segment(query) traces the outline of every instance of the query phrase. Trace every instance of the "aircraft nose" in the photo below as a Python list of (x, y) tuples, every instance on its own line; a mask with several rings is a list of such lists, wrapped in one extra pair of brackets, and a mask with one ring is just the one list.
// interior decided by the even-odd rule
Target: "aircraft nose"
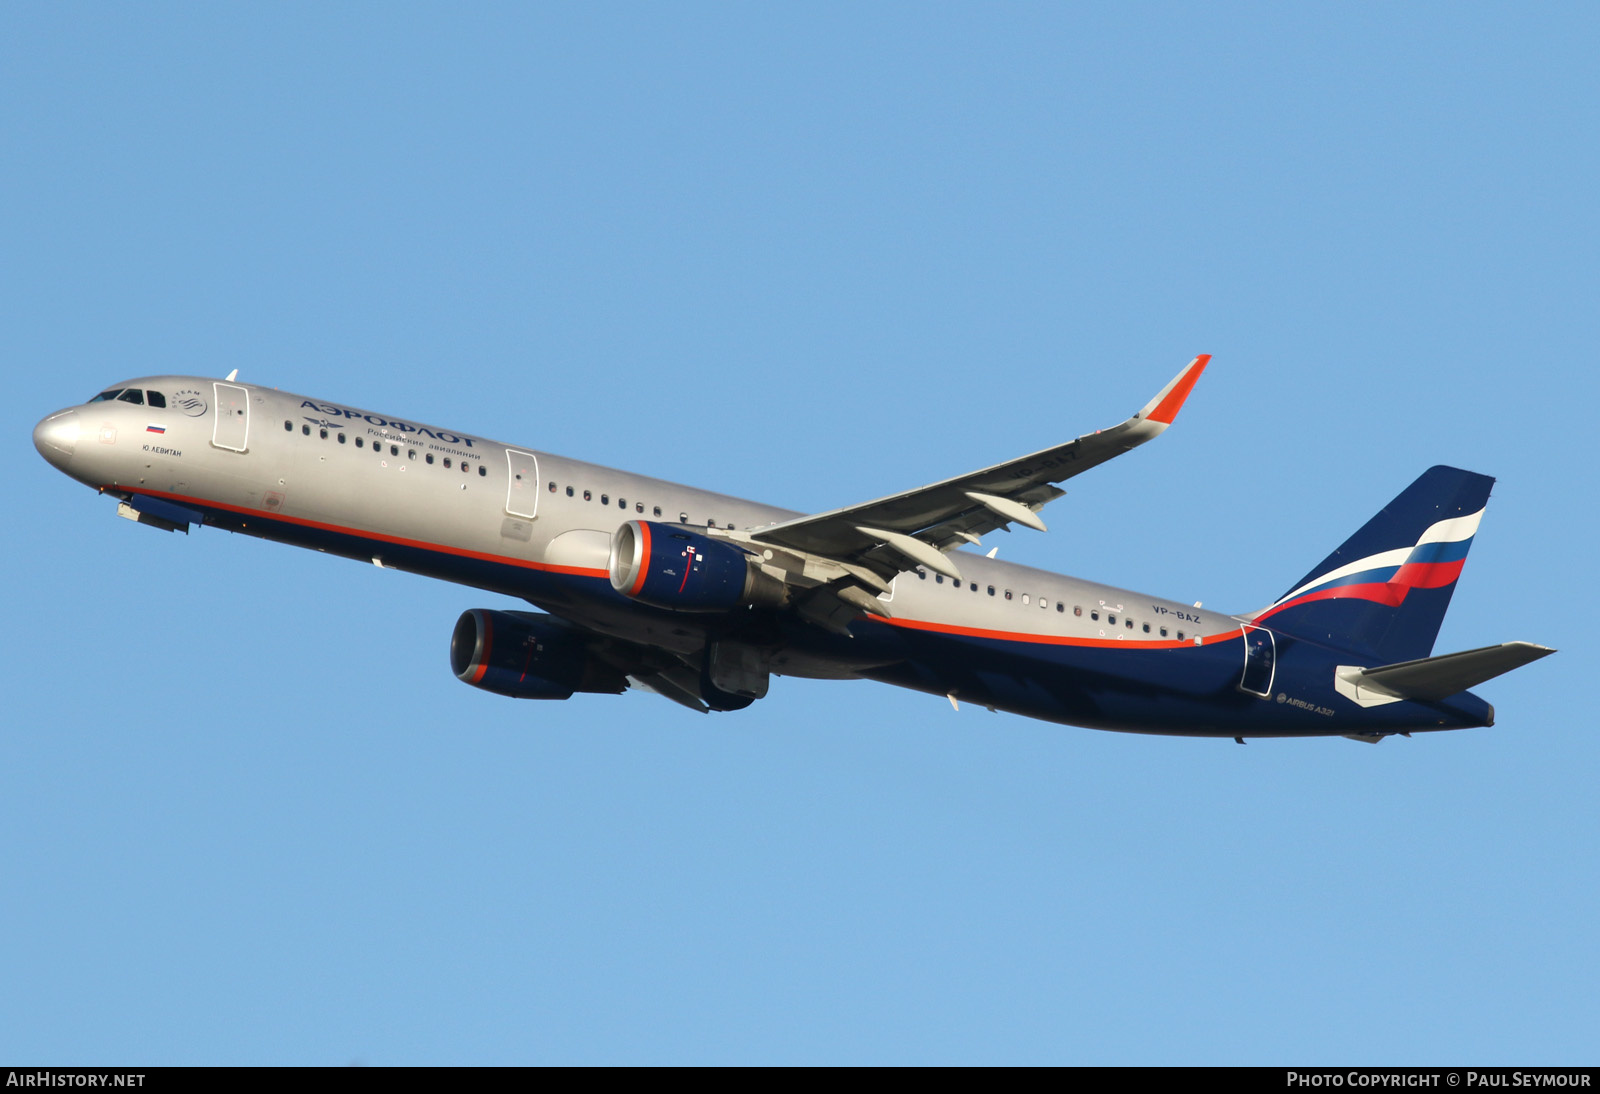
[(48, 416), (37, 424), (33, 432), (33, 440), (36, 448), (47, 461), (63, 471), (72, 459), (79, 436), (79, 416), (76, 411), (68, 410)]

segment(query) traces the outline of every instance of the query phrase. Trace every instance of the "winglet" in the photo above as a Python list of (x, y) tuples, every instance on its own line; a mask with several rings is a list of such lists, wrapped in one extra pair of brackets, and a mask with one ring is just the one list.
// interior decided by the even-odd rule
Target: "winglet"
[(1141, 410), (1137, 417), (1164, 425), (1171, 425), (1195, 384), (1211, 359), (1211, 354), (1202, 354), (1195, 358)]

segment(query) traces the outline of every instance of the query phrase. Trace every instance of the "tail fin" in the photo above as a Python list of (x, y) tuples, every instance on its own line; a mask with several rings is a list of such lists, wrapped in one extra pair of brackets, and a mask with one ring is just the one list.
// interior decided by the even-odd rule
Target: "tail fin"
[(1430, 654), (1494, 482), (1491, 477), (1437, 465), (1427, 471), (1279, 599), (1249, 618), (1278, 631), (1370, 655), (1385, 663), (1425, 658)]

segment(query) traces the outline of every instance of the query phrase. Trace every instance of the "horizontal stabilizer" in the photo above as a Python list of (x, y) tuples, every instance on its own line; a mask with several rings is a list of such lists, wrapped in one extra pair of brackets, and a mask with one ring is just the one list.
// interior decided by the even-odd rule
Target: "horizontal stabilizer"
[(1525, 642), (1511, 642), (1498, 645), (1365, 669), (1340, 668), (1337, 683), (1354, 687), (1356, 692), (1393, 699), (1438, 701), (1467, 690), (1483, 682), (1556, 652), (1551, 648)]

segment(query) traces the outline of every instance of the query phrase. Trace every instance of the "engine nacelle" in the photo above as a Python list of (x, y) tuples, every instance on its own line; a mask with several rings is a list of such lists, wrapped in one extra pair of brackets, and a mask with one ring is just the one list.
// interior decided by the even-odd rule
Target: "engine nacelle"
[(760, 570), (757, 558), (732, 543), (691, 532), (679, 526), (630, 519), (619, 527), (613, 537), (609, 561), (610, 582), (619, 593), (646, 604), (663, 609), (691, 612), (720, 612), (753, 605), (779, 606), (786, 601), (787, 589), (782, 581)]
[(586, 636), (551, 617), (539, 614), (475, 609), (464, 612), (455, 624), (450, 651), (451, 668), (459, 680), (503, 696), (534, 699), (567, 699), (575, 692), (621, 693), (628, 687), (626, 675), (595, 657)]

